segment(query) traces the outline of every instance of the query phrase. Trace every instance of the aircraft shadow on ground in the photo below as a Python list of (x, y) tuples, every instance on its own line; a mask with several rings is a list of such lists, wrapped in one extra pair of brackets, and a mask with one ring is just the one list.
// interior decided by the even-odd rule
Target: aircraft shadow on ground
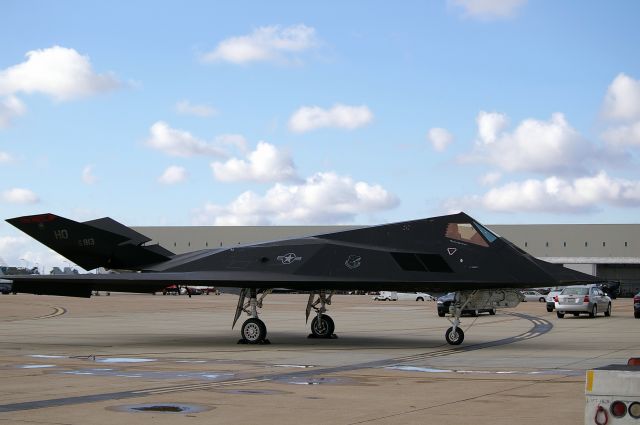
[[(197, 350), (230, 350), (234, 351), (277, 350), (327, 349), (423, 349), (428, 350), (454, 348), (444, 342), (441, 333), (435, 333), (419, 337), (395, 336), (358, 335), (340, 334), (337, 339), (320, 339), (308, 338), (307, 334), (295, 333), (273, 332), (268, 334), (269, 344), (238, 344), (239, 335), (235, 332), (231, 334), (180, 334), (154, 335), (148, 334), (112, 335), (106, 334), (102, 336), (97, 344), (83, 343), (82, 338), (76, 335), (73, 341), (68, 343), (69, 348), (74, 347), (117, 348), (123, 349), (136, 347), (146, 352), (150, 350), (158, 353)], [(503, 342), (501, 338), (497, 340), (484, 340), (471, 338), (458, 348), (463, 351), (468, 347), (474, 347), (478, 344), (488, 344), (488, 348), (498, 346), (502, 349), (511, 349), (518, 350), (522, 343), (532, 343), (526, 341), (518, 343), (514, 341)], [(536, 346), (541, 350), (557, 347), (557, 342), (534, 338)], [(59, 347), (65, 343), (56, 342), (54, 346)], [(38, 346), (46, 345), (39, 341)], [(95, 338), (90, 338), (91, 342), (95, 342)], [(492, 344), (499, 341), (497, 345)]]

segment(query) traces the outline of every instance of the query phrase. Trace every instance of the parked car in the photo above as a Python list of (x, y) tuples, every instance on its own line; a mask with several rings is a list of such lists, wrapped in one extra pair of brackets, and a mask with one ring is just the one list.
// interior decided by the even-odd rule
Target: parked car
[(601, 289), (594, 285), (587, 286), (581, 285), (579, 286), (570, 286), (565, 288), (560, 294), (555, 297), (555, 307), (558, 318), (563, 318), (566, 313), (571, 313), (575, 316), (586, 313), (591, 317), (595, 317), (599, 312), (603, 312), (606, 317), (611, 316), (611, 298), (605, 294)]
[(421, 292), (397, 292), (397, 299), (400, 300), (426, 301), (433, 301), (436, 299), (429, 294)]
[(398, 294), (397, 292), (387, 291), (380, 291), (380, 293), (379, 294), (372, 297), (373, 300), (382, 301), (397, 301), (398, 299)]
[[(437, 299), (437, 310), (438, 316), (443, 317), (449, 313), (449, 308), (455, 297), (455, 293), (451, 292)], [(480, 313), (488, 313), (491, 315), (496, 315), (496, 311), (495, 307), (490, 309), (465, 309), (462, 311), (462, 315), (467, 315), (476, 316)]]
[(175, 285), (170, 285), (163, 289), (162, 294), (165, 295), (179, 295), (179, 290), (177, 286)]
[(537, 291), (531, 290), (527, 290), (525, 291), (521, 291), (524, 297), (523, 301), (528, 302), (526, 301), (537, 302), (545, 302), (546, 299), (544, 295)]
[(634, 304), (634, 316), (636, 319), (640, 319), (640, 292), (639, 292), (634, 296), (633, 300)]
[(603, 292), (609, 296), (612, 300), (617, 298), (619, 294), (620, 288), (620, 282), (612, 281), (608, 281), (606, 282), (600, 283), (597, 285)]
[(547, 294), (546, 299), (546, 306), (547, 312), (553, 312), (555, 308), (555, 302), (554, 298), (561, 293), (563, 288), (559, 289), (553, 289)]
[(12, 289), (12, 284), (8, 281), (4, 280), (0, 280), (0, 293), (5, 294), (10, 294)]

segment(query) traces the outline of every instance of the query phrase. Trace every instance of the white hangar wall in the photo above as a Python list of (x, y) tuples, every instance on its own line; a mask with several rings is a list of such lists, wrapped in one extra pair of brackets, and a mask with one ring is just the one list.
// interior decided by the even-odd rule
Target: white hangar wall
[[(534, 225), (487, 225), (491, 230), (511, 241), (524, 250), (541, 259), (559, 264), (609, 280), (622, 281), (625, 292), (640, 292), (640, 224), (552, 224)], [(181, 253), (201, 249), (226, 247), (242, 244), (327, 233), (358, 228), (364, 226), (145, 226), (133, 228), (137, 231), (153, 239), (152, 243), (157, 243), (176, 253)]]

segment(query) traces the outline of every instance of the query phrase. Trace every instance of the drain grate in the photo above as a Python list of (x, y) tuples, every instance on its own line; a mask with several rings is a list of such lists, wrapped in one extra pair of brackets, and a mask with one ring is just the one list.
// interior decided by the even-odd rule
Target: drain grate
[(153, 406), (132, 407), (131, 409), (134, 410), (146, 412), (169, 412), (174, 413), (183, 412), (184, 410), (181, 406), (167, 405), (155, 405)]
[(137, 413), (141, 412), (152, 413), (165, 413), (170, 414), (183, 413), (197, 413), (215, 409), (211, 406), (184, 404), (163, 404), (149, 403), (147, 404), (141, 404), (118, 406), (109, 407), (108, 410), (114, 410), (124, 412)]

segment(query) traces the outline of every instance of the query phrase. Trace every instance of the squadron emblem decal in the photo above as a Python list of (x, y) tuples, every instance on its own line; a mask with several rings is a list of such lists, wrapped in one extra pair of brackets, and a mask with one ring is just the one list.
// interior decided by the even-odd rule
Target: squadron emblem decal
[(362, 256), (354, 255), (350, 255), (344, 263), (347, 268), (351, 269), (355, 269), (359, 267), (360, 267), (362, 258), (360, 257)]
[(288, 254), (281, 255), (276, 258), (280, 262), (285, 265), (291, 264), (296, 261), (302, 261), (302, 257), (298, 256), (294, 253), (286, 253)]

